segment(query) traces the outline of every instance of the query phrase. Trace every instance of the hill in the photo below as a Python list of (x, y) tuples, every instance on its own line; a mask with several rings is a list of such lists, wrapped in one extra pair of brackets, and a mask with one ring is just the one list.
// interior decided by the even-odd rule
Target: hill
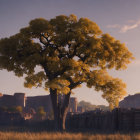
[(104, 105), (94, 105), (89, 102), (84, 101), (80, 101), (78, 104), (78, 107), (82, 107), (85, 111), (89, 111), (97, 109), (106, 110), (104, 111), (109, 110), (109, 107)]

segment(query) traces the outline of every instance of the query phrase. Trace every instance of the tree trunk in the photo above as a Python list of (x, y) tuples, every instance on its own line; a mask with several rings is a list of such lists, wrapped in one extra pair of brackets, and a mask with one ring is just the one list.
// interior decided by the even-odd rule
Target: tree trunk
[(58, 131), (64, 131), (65, 129), (65, 123), (66, 117), (68, 110), (69, 103), (70, 97), (70, 93), (71, 95), (70, 91), (67, 95), (66, 94), (63, 101), (61, 105), (58, 101), (58, 97), (57, 92), (58, 91), (50, 89), (51, 100), (52, 102), (53, 110), (54, 114), (55, 130)]

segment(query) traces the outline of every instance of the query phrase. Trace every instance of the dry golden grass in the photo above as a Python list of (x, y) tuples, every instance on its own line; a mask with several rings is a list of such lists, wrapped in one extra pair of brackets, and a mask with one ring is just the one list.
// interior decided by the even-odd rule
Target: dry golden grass
[(0, 132), (0, 140), (140, 140), (140, 133), (132, 134), (93, 134), (83, 133), (85, 134), (79, 133), (56, 133), (42, 132), (38, 133), (40, 132), (34, 133), (36, 132), (22, 132), (24, 133), (20, 132)]

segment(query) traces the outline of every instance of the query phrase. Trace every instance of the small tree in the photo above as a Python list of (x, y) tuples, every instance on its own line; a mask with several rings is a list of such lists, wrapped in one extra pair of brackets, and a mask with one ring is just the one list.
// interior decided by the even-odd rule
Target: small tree
[[(8, 38), (4, 38), (0, 40), (0, 69), (6, 69), (9, 71), (13, 71), (15, 75), (20, 77), (24, 75), (26, 76), (24, 86), (30, 88), (34, 86), (39, 87), (43, 86), (46, 90), (50, 89), (49, 90), (51, 97), (53, 107), (55, 124), (56, 129), (65, 129), (65, 120), (68, 108), (70, 95), (72, 90), (84, 83), (90, 88), (94, 87), (96, 91), (103, 90), (103, 96), (109, 103), (111, 108), (117, 105), (119, 100), (126, 94), (125, 85), (122, 81), (117, 78), (113, 78), (108, 74), (107, 69), (111, 69), (113, 68), (117, 70), (121, 69), (125, 69), (127, 64), (133, 59), (132, 55), (124, 44), (120, 43), (120, 41), (116, 40), (108, 34), (103, 34), (99, 28), (96, 23), (86, 18), (80, 18), (79, 21), (75, 15), (66, 16), (64, 15), (60, 15), (55, 18), (48, 20), (42, 18), (38, 18), (30, 21), (29, 26), (21, 29), (20, 32)], [(65, 98), (60, 105), (58, 98), (58, 94), (65, 94)], [(39, 72), (36, 72), (35, 69), (38, 65), (40, 67)]]
[(22, 112), (22, 107), (20, 106), (13, 106), (11, 107), (7, 107), (6, 111), (13, 113), (17, 112), (20, 113)]
[(37, 111), (37, 116), (42, 119), (42, 118), (46, 116), (46, 112), (44, 111), (44, 107), (40, 106)]
[(22, 113), (23, 109), (22, 106), (16, 106), (15, 110), (17, 111), (15, 112)]

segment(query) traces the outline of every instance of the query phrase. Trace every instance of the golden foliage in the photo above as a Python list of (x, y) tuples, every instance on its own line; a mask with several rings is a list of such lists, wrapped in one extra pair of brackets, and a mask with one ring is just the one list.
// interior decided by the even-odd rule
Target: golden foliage
[(65, 94), (69, 93), (70, 89), (68, 86), (70, 85), (70, 82), (67, 80), (61, 79), (63, 78), (58, 78), (54, 79), (52, 81), (46, 82), (46, 87), (54, 89), (57, 89), (57, 93), (64, 94)]

